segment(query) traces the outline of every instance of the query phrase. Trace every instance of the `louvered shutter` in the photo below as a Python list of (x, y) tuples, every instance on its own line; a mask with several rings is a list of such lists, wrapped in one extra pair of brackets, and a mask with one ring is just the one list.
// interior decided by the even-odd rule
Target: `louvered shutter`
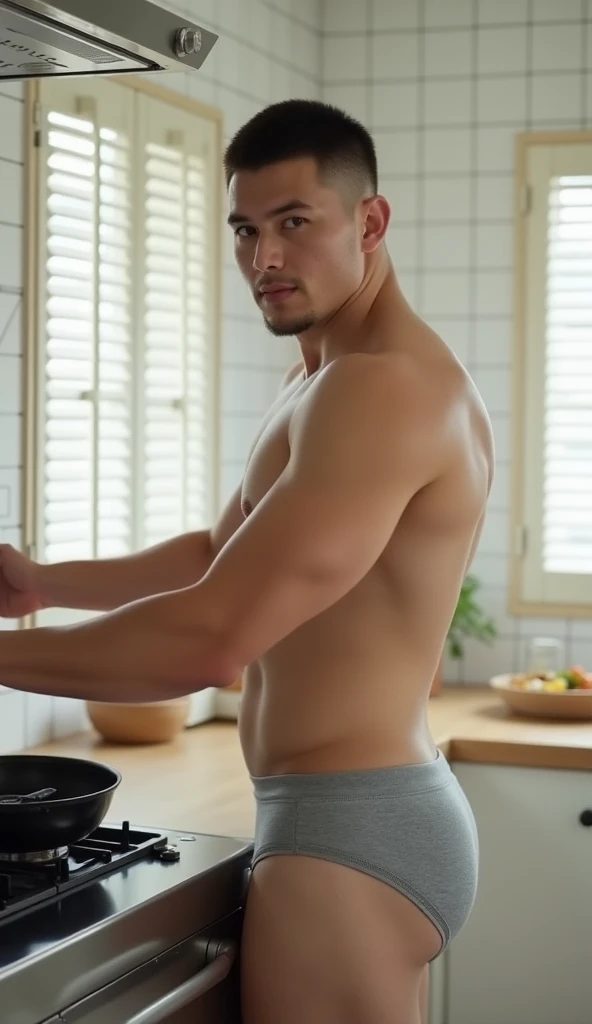
[[(215, 123), (137, 90), (107, 80), (60, 80), (40, 84), (42, 143), (39, 153), (39, 358), (37, 378), (36, 557), (45, 562), (121, 556), (185, 531), (209, 525), (216, 513), (217, 357), (216, 343), (220, 217), (218, 133)], [(71, 621), (87, 613), (55, 608), (39, 614), (40, 623)]]
[(39, 402), (40, 454), (38, 554), (47, 562), (129, 553), (132, 546), (132, 510), (129, 491), (132, 466), (132, 391), (131, 170), (130, 132), (133, 110), (130, 96), (113, 86), (78, 82), (78, 93), (71, 84), (52, 83), (44, 89), (44, 142), (41, 171), (40, 308), (41, 365)]
[(592, 145), (576, 144), (569, 146), (533, 146), (529, 158), (530, 207), (526, 237), (527, 299), (526, 306), (526, 353), (524, 381), (524, 421), (526, 438), (523, 487), (526, 531), (526, 549), (524, 557), (523, 596), (532, 601), (592, 604)]
[(176, 533), (206, 526), (211, 520), (214, 467), (210, 426), (215, 410), (215, 372), (210, 342), (215, 313), (215, 270), (217, 258), (216, 183), (213, 177), (215, 133), (211, 124), (150, 97), (138, 96), (138, 152), (142, 160), (142, 188), (144, 211), (141, 226), (145, 285), (141, 315), (144, 335), (142, 417), (144, 443), (142, 478), (139, 482), (142, 546), (150, 546)]
[(550, 182), (547, 266), (547, 301), (545, 425), (545, 476), (543, 546), (543, 568), (545, 572), (587, 574), (592, 577), (592, 158), (589, 175), (557, 175)]

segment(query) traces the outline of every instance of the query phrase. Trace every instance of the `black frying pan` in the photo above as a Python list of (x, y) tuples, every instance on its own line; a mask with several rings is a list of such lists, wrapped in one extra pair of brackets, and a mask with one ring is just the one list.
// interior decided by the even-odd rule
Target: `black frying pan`
[(88, 760), (53, 756), (15, 755), (0, 757), (0, 853), (20, 853), (54, 849), (78, 842), (99, 826), (108, 811), (115, 790), (121, 781), (121, 774), (111, 767)]

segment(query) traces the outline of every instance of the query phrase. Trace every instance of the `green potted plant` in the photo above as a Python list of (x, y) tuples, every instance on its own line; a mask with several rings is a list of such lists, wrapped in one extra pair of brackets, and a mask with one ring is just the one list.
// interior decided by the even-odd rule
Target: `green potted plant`
[(489, 644), (497, 637), (497, 631), (494, 623), (491, 618), (486, 617), (475, 596), (481, 585), (475, 576), (468, 575), (462, 585), (456, 609), (447, 636), (447, 650), (450, 658), (457, 660), (464, 657), (464, 638), (470, 637)]
[[(476, 595), (480, 587), (480, 582), (475, 576), (468, 574), (463, 582), (452, 621), (449, 628), (446, 640), (446, 650), (451, 659), (458, 660), (464, 657), (465, 651), (464, 642), (466, 638), (471, 637), (481, 642), (490, 644), (498, 635), (493, 620), (485, 615)], [(441, 672), (439, 668), (432, 690), (432, 695), (438, 694), (441, 689)]]

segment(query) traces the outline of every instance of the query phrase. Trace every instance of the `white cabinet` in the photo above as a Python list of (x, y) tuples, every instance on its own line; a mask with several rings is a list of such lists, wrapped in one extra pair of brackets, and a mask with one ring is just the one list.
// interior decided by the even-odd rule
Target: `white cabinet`
[(592, 829), (578, 820), (585, 809), (592, 810), (592, 772), (455, 763), (453, 767), (476, 816), (480, 840), (480, 876), (478, 894), (471, 918), (445, 955), (445, 975), (444, 1024), (589, 1024), (592, 1020)]

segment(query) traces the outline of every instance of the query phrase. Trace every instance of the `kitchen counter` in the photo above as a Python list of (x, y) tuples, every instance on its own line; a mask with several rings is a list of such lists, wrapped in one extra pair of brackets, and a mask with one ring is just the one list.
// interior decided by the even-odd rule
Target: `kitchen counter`
[[(84, 732), (26, 751), (32, 753), (88, 758), (111, 764), (122, 773), (122, 782), (115, 795), (107, 817), (113, 820), (129, 819), (136, 824), (207, 832), (251, 838), (254, 828), (254, 809), (250, 781), (241, 754), (236, 723), (216, 721), (186, 730), (171, 744), (144, 746), (116, 746), (104, 743), (95, 732)], [(592, 721), (548, 721), (515, 716), (488, 687), (445, 687), (441, 695), (429, 701), (429, 719), (432, 736), (449, 760), (566, 769), (592, 770)]]

